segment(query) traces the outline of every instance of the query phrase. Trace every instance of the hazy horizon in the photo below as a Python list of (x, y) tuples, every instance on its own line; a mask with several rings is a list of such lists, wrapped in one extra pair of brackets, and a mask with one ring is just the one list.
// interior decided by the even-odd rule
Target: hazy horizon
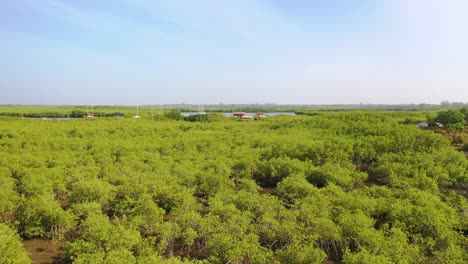
[(438, 104), (442, 101), (468, 102), (468, 15), (468, 2), (463, 0), (305, 1), (260, 0), (256, 1), (241, 0), (233, 2), (208, 0), (196, 1), (157, 1), (129, 0), (103, 1), (17, 0), (0, 3), (0, 92), (0, 104), (71, 105), (220, 104), (281, 104), (304, 105), (371, 104)]
[[(362, 103), (352, 104), (353, 103), (334, 104), (303, 104), (259, 103), (208, 103), (204, 104), (190, 103), (162, 103), (132, 104), (20, 104), (0, 104), (0, 106), (39, 107), (89, 107), (138, 107), (149, 107), (153, 106), (172, 107), (182, 106), (189, 107), (229, 107), (233, 106), (260, 107), (319, 107), (350, 106), (354, 107), (361, 106), (366, 107), (403, 106), (424, 106), (428, 107), (432, 106), (446, 108), (463, 108), (468, 107), (468, 102), (454, 102), (444, 101), (440, 103), (399, 103), (401, 104), (371, 103), (366, 104)], [(448, 105), (443, 105), (444, 102), (448, 102)]]

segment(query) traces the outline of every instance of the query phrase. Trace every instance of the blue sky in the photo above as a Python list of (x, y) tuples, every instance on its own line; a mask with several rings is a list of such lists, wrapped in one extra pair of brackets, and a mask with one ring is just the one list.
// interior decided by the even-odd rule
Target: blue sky
[(463, 0), (316, 0), (242, 0), (230, 1), (208, 0), (189, 1), (129, 0), (100, 1), (90, 0), (71, 1), (59, 0), (16, 0), (0, 2), (0, 104), (155, 104), (188, 103), (197, 104), (220, 103), (336, 104), (349, 103), (438, 103), (444, 100), (468, 102), (468, 2)]

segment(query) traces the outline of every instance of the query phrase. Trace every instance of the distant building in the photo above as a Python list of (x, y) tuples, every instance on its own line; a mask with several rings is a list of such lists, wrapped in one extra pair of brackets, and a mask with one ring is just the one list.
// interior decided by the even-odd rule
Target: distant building
[(95, 116), (93, 115), (94, 114), (88, 113), (83, 117), (86, 118), (95, 118)]
[(233, 112), (232, 115), (237, 117), (242, 118), (242, 117), (247, 115), (247, 113), (245, 112)]
[(87, 105), (87, 112), (86, 110), (87, 114), (83, 117), (86, 118), (95, 118), (94, 113), (94, 106), (92, 105), (91, 109), (91, 113), (89, 112), (89, 108)]

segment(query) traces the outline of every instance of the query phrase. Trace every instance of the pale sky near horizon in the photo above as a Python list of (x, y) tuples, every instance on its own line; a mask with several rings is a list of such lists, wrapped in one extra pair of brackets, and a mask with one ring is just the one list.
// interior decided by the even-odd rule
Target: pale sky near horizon
[(468, 103), (468, 1), (458, 0), (241, 0), (232, 1), (212, 0), (122, 0), (106, 1), (84, 0), (2, 0), (0, 6), (0, 104), (164, 104), (179, 103), (198, 104), (221, 103), (336, 104), (380, 103), (390, 104), (409, 103), (439, 103), (444, 100)]

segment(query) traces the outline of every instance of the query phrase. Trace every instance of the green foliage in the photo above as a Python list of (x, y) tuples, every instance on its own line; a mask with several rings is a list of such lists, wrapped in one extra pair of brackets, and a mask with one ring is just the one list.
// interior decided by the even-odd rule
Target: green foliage
[(73, 227), (73, 222), (72, 215), (68, 212), (63, 210), (54, 198), (49, 195), (43, 195), (35, 197), (27, 199), (23, 199), (22, 203), (18, 209), (17, 217), (21, 224), (20, 226), (21, 234), (28, 238), (45, 236), (56, 239), (61, 239), (68, 230)]
[(365, 250), (355, 253), (351, 253), (350, 251), (346, 251), (344, 255), (343, 256), (343, 260), (342, 262), (346, 264), (366, 264), (370, 263), (381, 264), (389, 264), (394, 263), (387, 257), (379, 255), (376, 255), (372, 254)]
[(321, 250), (316, 248), (312, 245), (307, 245), (293, 244), (290, 245), (284, 250), (279, 254), (280, 263), (293, 264), (312, 264), (316, 263), (317, 264), (322, 263), (326, 258), (326, 253)]
[(230, 120), (230, 118), (225, 116), (225, 115), (218, 113), (211, 113), (209, 114), (196, 114), (188, 116), (185, 118), (187, 121), (194, 122), (219, 122), (226, 121)]
[(89, 180), (85, 179), (72, 183), (69, 190), (69, 198), (70, 202), (75, 203), (93, 202), (97, 202), (104, 205), (108, 204), (111, 197), (111, 192), (115, 187), (106, 182), (100, 180), (95, 178)]
[(293, 174), (299, 173), (303, 171), (303, 167), (308, 165), (301, 162), (301, 161), (284, 156), (280, 157), (277, 157), (262, 161), (257, 166), (257, 170), (255, 174), (256, 181), (262, 186), (270, 186), (274, 187), (281, 181), (285, 178)]
[(452, 143), (459, 143), (463, 142), (462, 141), (461, 137), (457, 142), (457, 137), (456, 139), (457, 134), (463, 131), (465, 126), (464, 127), (464, 122), (460, 122), (460, 123), (447, 124), (445, 127), (452, 137)]
[(279, 183), (276, 191), (276, 195), (280, 198), (287, 204), (292, 204), (313, 193), (316, 192), (316, 188), (308, 182), (304, 177), (298, 176), (292, 176), (286, 178)]
[(307, 173), (307, 180), (311, 183), (319, 187), (323, 187), (331, 183), (341, 186), (345, 188), (350, 188), (357, 184), (361, 183), (368, 178), (366, 173), (359, 172), (355, 170), (351, 164), (345, 167), (330, 163), (327, 163)]
[[(461, 196), (468, 183), (468, 162), (464, 155), (454, 150), (445, 138), (428, 130), (421, 130), (410, 124), (425, 117), (426, 112), (330, 112), (316, 111), (310, 116), (285, 116), (269, 117), (261, 122), (237, 122), (218, 114), (197, 115), (186, 119), (177, 112), (163, 111), (152, 116), (146, 108), (141, 119), (121, 118), (76, 119), (59, 122), (5, 117), (0, 118), (0, 231), (20, 244), (13, 227), (23, 238), (38, 237), (67, 240), (66, 257), (77, 263), (321, 263), (326, 259), (350, 263), (463, 263), (467, 261), (466, 221), (466, 198)], [(50, 111), (84, 111), (83, 107), (77, 107)], [(101, 108), (101, 112), (112, 113), (115, 109)], [(125, 109), (127, 117), (135, 109)]]
[(465, 117), (464, 113), (459, 110), (446, 110), (448, 111), (443, 111), (438, 113), (435, 119), (436, 122), (439, 122), (445, 125), (445, 126), (449, 125), (458, 124), (462, 124), (462, 126), (465, 122)]
[(20, 199), (19, 195), (15, 190), (15, 179), (11, 177), (9, 170), (4, 167), (0, 167), (0, 218), (5, 222), (10, 222), (13, 220), (14, 212), (18, 205)]
[(177, 121), (184, 120), (184, 117), (180, 112), (176, 111), (168, 111), (170, 112), (165, 112), (161, 114), (162, 113), (158, 113), (158, 115), (154, 116), (154, 119), (157, 120), (161, 121), (164, 120), (175, 120)]
[(22, 246), (20, 238), (18, 234), (13, 229), (6, 225), (0, 222), (0, 264), (23, 264), (32, 263), (28, 255)]

